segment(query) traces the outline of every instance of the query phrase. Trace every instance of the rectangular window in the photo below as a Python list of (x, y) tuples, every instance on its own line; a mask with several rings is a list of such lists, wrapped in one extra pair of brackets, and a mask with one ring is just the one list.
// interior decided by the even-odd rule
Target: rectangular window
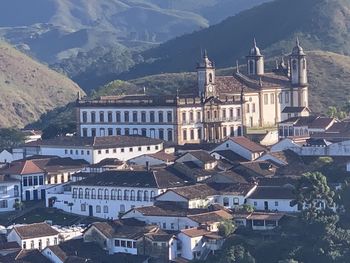
[(237, 112), (237, 117), (240, 118), (241, 116), (241, 111), (238, 107)]
[(32, 176), (29, 176), (28, 179), (28, 185), (31, 186), (33, 185), (33, 180)]
[(185, 123), (186, 121), (186, 112), (183, 112), (182, 115), (182, 122)]
[(129, 128), (125, 128), (124, 132), (126, 136), (127, 135), (130, 135), (130, 131)]
[(133, 114), (133, 122), (138, 122), (138, 115), (136, 111), (134, 111)]
[(44, 179), (42, 175), (40, 176), (39, 177), (39, 185), (44, 185)]
[(86, 211), (86, 204), (81, 204), (81, 211), (84, 212)]
[(234, 112), (232, 108), (228, 111), (230, 111), (230, 119), (232, 120), (234, 117)]
[(183, 130), (183, 140), (186, 141), (187, 139), (187, 130)]
[(248, 113), (250, 113), (250, 104), (247, 104), (246, 111)]
[(286, 104), (289, 103), (290, 97), (289, 92), (285, 92), (285, 102)]
[(113, 129), (112, 128), (108, 128), (108, 136), (112, 136), (113, 134)]
[(118, 128), (116, 130), (116, 135), (121, 135), (121, 130), (122, 129)]
[(105, 121), (104, 118), (104, 112), (100, 112), (99, 117), (100, 115), (100, 122), (104, 122)]
[(277, 207), (279, 205), (278, 201), (275, 201), (275, 206)]
[(159, 139), (163, 140), (164, 138), (164, 130), (163, 129), (159, 129)]
[(133, 152), (133, 148), (129, 148), (129, 152)]
[(23, 177), (23, 186), (28, 186), (28, 178), (27, 177)]
[(112, 112), (108, 112), (108, 121), (110, 124), (113, 120), (112, 116)]
[(126, 247), (126, 241), (122, 240), (121, 243), (121, 247)]
[(256, 104), (254, 102), (252, 105), (252, 112), (255, 113), (256, 111)]
[(164, 112), (160, 112), (159, 111), (158, 116), (159, 123), (163, 123), (164, 122), (163, 113)]
[(87, 112), (83, 112), (82, 114), (83, 118), (82, 117), (83, 121), (82, 119), (83, 123), (87, 123)]
[(96, 137), (96, 130), (97, 129), (93, 128), (92, 127), (91, 132), (92, 137)]
[(200, 128), (198, 128), (197, 132), (199, 133), (197, 135), (199, 140), (203, 139), (202, 138), (202, 129)]
[(269, 102), (268, 98), (268, 94), (264, 94), (264, 103), (266, 106)]
[(167, 136), (168, 134), (167, 138), (168, 136), (167, 140), (169, 141), (173, 141), (173, 133), (171, 129), (167, 131), (169, 132), (168, 133)]
[(87, 137), (88, 136), (88, 132), (87, 128), (83, 128), (83, 137)]
[(282, 98), (282, 93), (279, 93), (278, 96), (278, 100), (280, 104), (284, 102), (282, 100), (283, 96)]
[(141, 122), (145, 123), (146, 121), (146, 112), (141, 112)]
[(121, 116), (120, 112), (116, 112), (116, 122), (119, 123), (121, 122)]
[(270, 99), (271, 101), (270, 100), (271, 104), (275, 104), (275, 96), (272, 92), (272, 94), (270, 94)]
[(95, 112), (91, 112), (91, 123), (95, 123), (96, 121), (96, 113)]
[(120, 247), (120, 240), (115, 240), (115, 247)]
[(1, 200), (0, 203), (0, 208), (7, 208), (8, 206), (8, 201), (6, 200)]
[(34, 185), (38, 185), (38, 177), (36, 176), (33, 177), (34, 181), (33, 179), (34, 182)]
[(155, 114), (152, 110), (152, 112), (150, 112), (150, 122), (153, 123), (155, 122)]
[(170, 111), (168, 112), (167, 113), (167, 122), (172, 122), (172, 112)]
[(194, 119), (194, 115), (193, 112), (190, 112), (190, 120), (192, 123)]
[(222, 118), (225, 119), (226, 119), (226, 109), (223, 109), (222, 112)]
[(129, 112), (124, 112), (124, 122), (129, 122), (130, 120), (129, 116)]
[(191, 140), (194, 140), (194, 130), (190, 130), (190, 136)]

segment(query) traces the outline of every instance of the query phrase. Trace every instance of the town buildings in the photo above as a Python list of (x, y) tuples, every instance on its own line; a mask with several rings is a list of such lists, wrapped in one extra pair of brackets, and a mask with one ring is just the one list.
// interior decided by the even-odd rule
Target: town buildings
[(287, 106), (290, 111), (301, 107), (308, 108), (308, 88), (306, 56), (298, 40), (289, 58), (288, 67), (283, 62), (273, 73), (265, 73), (264, 66), (264, 59), (254, 40), (254, 44), (247, 57), (247, 75), (240, 72), (238, 67), (233, 76), (216, 76), (214, 63), (210, 59), (205, 51), (197, 68), (197, 86), (190, 91), (190, 95), (180, 94), (173, 96), (152, 96), (146, 95), (114, 96), (105, 96), (95, 100), (77, 100), (78, 132), (81, 137), (99, 137), (121, 135), (139, 135), (160, 139), (177, 144), (208, 142), (219, 141), (231, 136), (242, 136), (246, 127), (256, 127), (273, 126), (282, 120), (282, 112)]

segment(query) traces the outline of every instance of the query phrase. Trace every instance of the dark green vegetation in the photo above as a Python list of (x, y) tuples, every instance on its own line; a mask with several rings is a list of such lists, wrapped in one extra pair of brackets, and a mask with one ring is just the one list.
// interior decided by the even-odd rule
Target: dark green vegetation
[(290, 52), (296, 36), (300, 37), (302, 44), (306, 50), (325, 50), (347, 55), (349, 54), (349, 24), (346, 19), (350, 14), (350, 0), (293, 0), (278, 0), (255, 7), (229, 18), (218, 24), (197, 32), (173, 39), (155, 48), (143, 52), (145, 63), (137, 66), (125, 77), (130, 78), (163, 72), (192, 71), (194, 61), (198, 59), (200, 48), (206, 48), (218, 67), (226, 67), (232, 65), (236, 59), (239, 59), (246, 55), (252, 43), (252, 38), (256, 37), (259, 45), (267, 56), (279, 55)]
[(0, 41), (0, 127), (16, 127), (20, 128), (27, 124), (36, 120), (44, 113), (56, 107), (62, 106), (75, 99), (78, 92), (84, 93), (77, 84), (66, 77), (50, 69), (46, 66), (37, 62), (5, 43)]
[[(349, 183), (338, 195), (331, 190), (326, 176), (318, 172), (306, 173), (300, 180), (296, 188), (296, 192), (299, 202), (309, 204), (309, 208), (299, 215), (289, 216), (284, 219), (278, 229), (267, 232), (253, 232), (242, 229), (238, 229), (235, 234), (228, 239), (224, 245), (224, 249), (215, 255), (207, 259), (206, 263), (215, 262), (232, 263), (236, 262), (245, 263), (251, 262), (264, 263), (296, 263), (300, 262), (309, 263), (313, 262), (326, 263), (343, 263), (347, 262), (350, 255), (350, 236), (349, 223), (343, 223), (348, 221), (350, 213), (349, 199), (350, 193)], [(335, 202), (344, 207), (344, 211), (337, 215), (331, 210), (319, 211), (317, 205), (319, 199), (324, 199), (329, 206), (332, 206)]]
[(0, 152), (5, 149), (12, 149), (12, 148), (24, 143), (24, 135), (21, 131), (14, 129), (0, 128)]
[(7, 40), (23, 51), (43, 61), (64, 72), (86, 90), (91, 89), (115, 79), (115, 75), (127, 70), (136, 63), (144, 62), (142, 58), (137, 54), (141, 51), (153, 47), (169, 39), (207, 27), (241, 11), (270, 0), (132, 0), (77, 0), (73, 2), (68, 0), (36, 0), (31, 2), (19, 0), (3, 0), (0, 4), (0, 36)]

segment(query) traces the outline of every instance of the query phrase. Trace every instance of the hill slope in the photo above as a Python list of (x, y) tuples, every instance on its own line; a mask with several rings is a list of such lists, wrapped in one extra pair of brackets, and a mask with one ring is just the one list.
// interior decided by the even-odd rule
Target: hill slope
[[(326, 113), (329, 106), (340, 106), (350, 99), (350, 89), (348, 85), (350, 81), (350, 57), (330, 52), (317, 51), (307, 52), (310, 88), (310, 94), (309, 96), (311, 108), (314, 112)], [(146, 87), (146, 92), (150, 94), (175, 94), (177, 89), (181, 92), (185, 93), (192, 89), (196, 88), (196, 78), (195, 73), (168, 73), (144, 77), (126, 81), (128, 82), (118, 81), (112, 82), (98, 90), (94, 96), (124, 94), (139, 93), (143, 93), (143, 87)], [(217, 75), (229, 75), (233, 72), (234, 68), (217, 69)], [(272, 68), (274, 64), (272, 60), (266, 63), (266, 68)]]
[(219, 24), (210, 27), (169, 41), (156, 48), (142, 52), (146, 62), (138, 65), (127, 74), (121, 75), (121, 78), (127, 79), (164, 72), (176, 72), (192, 70), (194, 62), (198, 60), (201, 48), (206, 48), (218, 67), (226, 67), (232, 65), (235, 60), (246, 56), (252, 44), (252, 38), (256, 37), (260, 48), (264, 50), (264, 54), (268, 56), (278, 55), (290, 52), (296, 36), (300, 37), (303, 47), (307, 50), (314, 50), (319, 49), (349, 55), (350, 31), (350, 0), (275, 0), (275, 1), (258, 6), (227, 19)]
[(56, 72), (37, 62), (5, 43), (0, 42), (0, 127), (8, 127), (12, 126), (21, 127), (39, 118), (41, 114), (58, 106), (65, 105), (76, 98), (77, 92), (83, 92), (78, 85), (64, 76)]

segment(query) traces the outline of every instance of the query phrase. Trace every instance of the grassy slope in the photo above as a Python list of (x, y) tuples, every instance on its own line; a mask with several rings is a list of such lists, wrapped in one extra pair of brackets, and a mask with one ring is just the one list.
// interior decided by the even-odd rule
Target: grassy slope
[(284, 53), (290, 52), (297, 35), (301, 38), (303, 47), (307, 50), (325, 50), (349, 55), (350, 27), (348, 20), (350, 16), (350, 0), (276, 0), (270, 3), (266, 3), (243, 12), (220, 23), (203, 30), (171, 40), (153, 49), (143, 52), (146, 62), (137, 66), (128, 73), (120, 76), (124, 79), (132, 79), (137, 77), (165, 72), (179, 72), (192, 70), (193, 64), (198, 59), (201, 48), (206, 48), (218, 67), (227, 67), (233, 64), (236, 59), (242, 59), (247, 53), (252, 44), (253, 37), (257, 38), (258, 44), (267, 57), (275, 56)]
[[(325, 113), (329, 106), (344, 104), (350, 97), (350, 88), (347, 86), (350, 81), (350, 57), (330, 52), (316, 51), (308, 52), (308, 65), (309, 71), (310, 93), (309, 97), (311, 107), (314, 112), (318, 112)], [(101, 95), (110, 94), (108, 95), (139, 93), (144, 92), (142, 87), (146, 87), (146, 92), (150, 94), (175, 94), (178, 88), (183, 93), (187, 93), (196, 87), (196, 80), (195, 73), (168, 73), (164, 74), (156, 75), (136, 79), (126, 82), (118, 81), (112, 82), (99, 90), (96, 94)], [(233, 67), (217, 70), (217, 75), (229, 75), (233, 71)], [(271, 61), (265, 64), (272, 64)]]
[(62, 75), (37, 62), (13, 48), (6, 43), (0, 42), (0, 127), (5, 127), (14, 126), (21, 127), (39, 118), (41, 114), (58, 106), (62, 106), (75, 99), (78, 91), (83, 92), (78, 85)]

